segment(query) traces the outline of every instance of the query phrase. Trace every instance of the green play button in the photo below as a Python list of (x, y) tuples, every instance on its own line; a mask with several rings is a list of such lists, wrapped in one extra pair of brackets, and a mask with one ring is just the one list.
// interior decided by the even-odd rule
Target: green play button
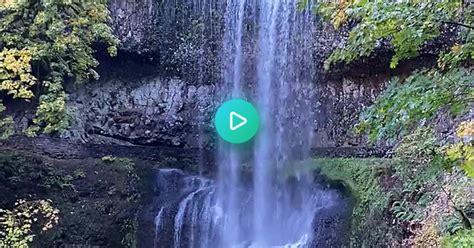
[(222, 104), (217, 110), (215, 118), (215, 126), (217, 131), (221, 138), (231, 143), (238, 144), (248, 141), (254, 137), (259, 127), (259, 118), (257, 110), (253, 106), (253, 105), (246, 101), (241, 99), (232, 99)]

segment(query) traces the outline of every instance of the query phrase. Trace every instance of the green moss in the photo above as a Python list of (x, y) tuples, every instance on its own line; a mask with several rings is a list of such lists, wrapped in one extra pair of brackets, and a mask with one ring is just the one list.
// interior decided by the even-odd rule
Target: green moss
[[(438, 230), (434, 232), (437, 238), (444, 233), (456, 233), (456, 235), (443, 237), (443, 246), (448, 247), (460, 247), (467, 242), (472, 242), (469, 236), (473, 233), (464, 229), (471, 224), (464, 224), (468, 219), (457, 216), (455, 221), (442, 218), (445, 206), (439, 203), (436, 199), (445, 199), (446, 190), (451, 192), (448, 197), (450, 202), (456, 205), (458, 210), (468, 214), (472, 208), (465, 203), (472, 198), (467, 191), (470, 180), (460, 172), (447, 173), (443, 169), (443, 164), (435, 153), (422, 151), (431, 151), (432, 149), (420, 149), (426, 147), (426, 139), (414, 139), (412, 143), (403, 142), (396, 151), (397, 158), (390, 159), (370, 158), (366, 159), (350, 158), (322, 158), (313, 160), (303, 167), (313, 169), (328, 178), (331, 184), (338, 183), (343, 183), (354, 200), (353, 212), (351, 219), (351, 232), (350, 241), (351, 247), (383, 247), (390, 243), (419, 242), (423, 246), (429, 246), (431, 240), (425, 240), (426, 230), (432, 230), (424, 228), (428, 216), (439, 216), (442, 223), (437, 222)], [(414, 227), (420, 231), (416, 235), (409, 229)], [(456, 193), (458, 187), (461, 189), (462, 194)], [(414, 142), (420, 140), (425, 142)]]
[(351, 222), (351, 236), (350, 241), (352, 246), (377, 246), (377, 244), (382, 244), (388, 227), (383, 221), (381, 217), (389, 202), (390, 193), (385, 192), (381, 185), (380, 181), (383, 175), (388, 173), (396, 162), (395, 160), (374, 158), (367, 159), (351, 158), (321, 158), (313, 160), (311, 167), (316, 170), (320, 170), (321, 174), (327, 176), (332, 182), (342, 182), (349, 190), (354, 199), (354, 207)]
[[(340, 180), (347, 184), (354, 195), (359, 205), (365, 205), (369, 203), (374, 204), (378, 207), (384, 206), (386, 201), (378, 182), (377, 176), (381, 174), (394, 164), (394, 161), (387, 159), (368, 159), (346, 158), (331, 159), (323, 158), (314, 160), (314, 168), (320, 169), (322, 174), (333, 180)], [(373, 202), (373, 198), (378, 198), (377, 202)]]
[(474, 229), (466, 229), (458, 232), (456, 234), (443, 237), (442, 242), (442, 247), (450, 248), (453, 247), (472, 247), (472, 244), (474, 244)]
[(105, 156), (101, 158), (101, 161), (105, 164), (110, 164), (131, 173), (134, 171), (135, 167), (135, 162), (132, 160), (128, 158), (121, 158), (112, 156), (108, 155), (110, 156)]

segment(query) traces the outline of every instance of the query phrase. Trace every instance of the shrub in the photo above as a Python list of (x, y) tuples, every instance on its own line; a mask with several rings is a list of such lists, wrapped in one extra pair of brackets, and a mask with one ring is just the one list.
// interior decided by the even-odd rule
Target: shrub
[(59, 210), (52, 207), (52, 202), (48, 200), (29, 201), (19, 200), (15, 205), (15, 207), (11, 210), (0, 209), (0, 247), (27, 247), (33, 240), (35, 233), (47, 231), (57, 224), (59, 218), (58, 216)]

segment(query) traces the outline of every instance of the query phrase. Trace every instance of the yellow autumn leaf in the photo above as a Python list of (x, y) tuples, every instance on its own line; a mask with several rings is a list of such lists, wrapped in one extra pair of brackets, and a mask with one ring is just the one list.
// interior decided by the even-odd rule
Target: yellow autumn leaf
[(3, 9), (16, 7), (21, 0), (0, 0), (0, 9)]
[(33, 97), (33, 93), (30, 88), (37, 83), (37, 79), (32, 75), (31, 70), (31, 66), (32, 54), (30, 50), (26, 49), (19, 50), (17, 49), (8, 49), (4, 48), (0, 53), (0, 76), (3, 80), (0, 84), (0, 90), (4, 90), (15, 98), (22, 98), (27, 99)]
[(474, 120), (469, 120), (471, 121), (465, 121), (461, 123), (457, 129), (456, 135), (461, 138), (466, 137), (474, 137)]
[(336, 9), (336, 13), (332, 16), (331, 22), (336, 30), (337, 29), (338, 29), (347, 21), (348, 17), (347, 12), (346, 14), (347, 9), (355, 2), (352, 0), (341, 0), (337, 5)]
[(455, 45), (451, 47), (451, 51), (454, 53), (459, 53), (462, 49), (462, 45), (456, 44)]

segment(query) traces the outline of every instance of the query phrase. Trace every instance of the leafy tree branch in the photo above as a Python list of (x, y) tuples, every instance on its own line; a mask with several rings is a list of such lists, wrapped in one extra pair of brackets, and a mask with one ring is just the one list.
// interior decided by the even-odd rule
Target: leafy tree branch
[(94, 69), (99, 63), (94, 56), (95, 52), (94, 45), (100, 43), (107, 45), (109, 54), (113, 56), (116, 54), (118, 41), (114, 36), (109, 25), (110, 19), (105, 0), (89, 1), (26, 0), (22, 1), (0, 1), (0, 8), (0, 61), (0, 90), (15, 98), (39, 103), (33, 123), (25, 132), (34, 135), (38, 130), (46, 133), (59, 132), (67, 128), (71, 119), (70, 111), (65, 106), (67, 95), (62, 86), (67, 79), (79, 83), (93, 79), (98, 79), (99, 75)]

